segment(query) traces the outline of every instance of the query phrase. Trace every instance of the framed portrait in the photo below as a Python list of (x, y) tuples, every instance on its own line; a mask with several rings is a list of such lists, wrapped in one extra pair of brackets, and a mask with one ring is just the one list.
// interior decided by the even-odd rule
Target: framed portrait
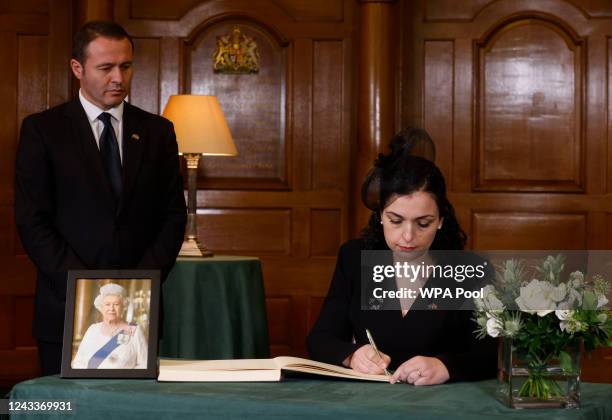
[(70, 378), (155, 378), (157, 373), (158, 327), (160, 298), (160, 272), (153, 270), (81, 270), (68, 272), (61, 373), (61, 377)]

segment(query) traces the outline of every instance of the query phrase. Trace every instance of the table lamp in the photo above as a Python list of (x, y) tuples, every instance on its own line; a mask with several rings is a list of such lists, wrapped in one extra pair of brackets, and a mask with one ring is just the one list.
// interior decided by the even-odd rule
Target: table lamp
[(201, 155), (214, 156), (237, 156), (237, 150), (232, 139), (231, 134), (216, 96), (190, 95), (171, 95), (163, 112), (163, 116), (170, 120), (174, 125), (179, 152), (186, 159), (188, 175), (188, 213), (186, 235), (180, 251), (179, 256), (188, 256), (205, 257), (214, 255), (197, 239), (196, 199), (198, 166)]

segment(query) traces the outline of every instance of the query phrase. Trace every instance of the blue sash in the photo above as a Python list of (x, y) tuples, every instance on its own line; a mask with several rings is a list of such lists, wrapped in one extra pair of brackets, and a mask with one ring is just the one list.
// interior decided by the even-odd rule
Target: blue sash
[(97, 369), (102, 362), (106, 359), (111, 352), (119, 346), (118, 339), (119, 334), (116, 334), (103, 346), (92, 356), (88, 362), (88, 369)]

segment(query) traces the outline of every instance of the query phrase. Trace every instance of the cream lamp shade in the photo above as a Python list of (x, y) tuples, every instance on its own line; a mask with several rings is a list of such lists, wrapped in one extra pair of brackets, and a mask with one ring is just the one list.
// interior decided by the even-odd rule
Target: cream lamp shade
[(192, 95), (172, 95), (169, 100), (162, 114), (174, 124), (180, 154), (198, 154), (214, 156), (234, 156), (238, 154), (229, 129), (216, 96)]

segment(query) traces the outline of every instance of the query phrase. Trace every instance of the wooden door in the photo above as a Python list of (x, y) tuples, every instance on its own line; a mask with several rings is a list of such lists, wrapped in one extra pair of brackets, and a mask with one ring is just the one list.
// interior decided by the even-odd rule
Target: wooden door
[[(457, 2), (448, 0), (403, 1), (402, 24), (410, 30), (404, 32), (405, 48), (402, 55), (401, 119), (403, 123), (422, 125), (430, 132), (438, 148), (437, 162), (445, 174), (460, 221), (470, 238), (470, 247), (477, 249), (612, 249), (612, 107), (608, 99), (612, 91), (612, 3), (593, 0), (573, 1), (551, 0), (473, 0)], [(612, 381), (612, 348), (600, 349), (592, 360), (585, 360), (585, 380)]]

